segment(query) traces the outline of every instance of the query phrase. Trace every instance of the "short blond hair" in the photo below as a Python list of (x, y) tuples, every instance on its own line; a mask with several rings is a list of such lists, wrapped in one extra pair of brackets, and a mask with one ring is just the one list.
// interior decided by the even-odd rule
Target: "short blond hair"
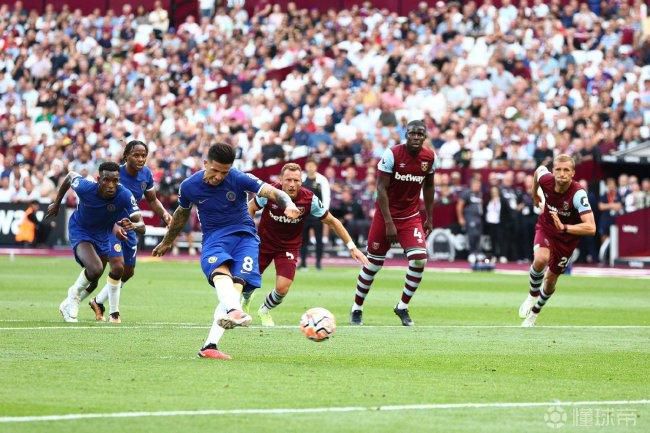
[(563, 162), (571, 162), (572, 167), (575, 171), (575, 168), (576, 164), (574, 159), (571, 155), (565, 154), (560, 154), (554, 158), (554, 164), (558, 162), (562, 163)]
[(298, 164), (294, 163), (286, 163), (282, 168), (280, 173), (281, 177), (286, 171), (302, 171), (301, 167)]

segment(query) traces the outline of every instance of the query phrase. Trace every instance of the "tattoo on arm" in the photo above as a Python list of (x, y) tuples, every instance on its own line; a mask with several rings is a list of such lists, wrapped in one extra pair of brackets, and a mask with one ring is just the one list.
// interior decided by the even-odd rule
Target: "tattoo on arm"
[(167, 232), (164, 237), (162, 242), (171, 243), (176, 238), (183, 228), (187, 222), (190, 216), (191, 208), (186, 209), (179, 206), (175, 211), (173, 215), (172, 220), (170, 224)]

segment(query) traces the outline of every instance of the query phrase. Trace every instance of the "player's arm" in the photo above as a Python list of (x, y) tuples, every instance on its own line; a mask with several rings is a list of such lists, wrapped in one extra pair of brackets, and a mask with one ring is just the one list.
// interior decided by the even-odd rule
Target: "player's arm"
[(264, 184), (258, 192), (258, 196), (269, 199), (275, 202), (283, 208), (284, 208), (284, 213), (287, 217), (292, 218), (297, 218), (300, 216), (300, 212), (295, 205), (288, 194), (283, 191), (272, 186), (268, 184)]
[(459, 198), (456, 205), (457, 220), (458, 220), (460, 226), (465, 226), (466, 222), (463, 213), (465, 205), (465, 200), (461, 198)]
[(130, 218), (125, 218), (119, 221), (117, 224), (127, 231), (131, 231), (132, 230), (141, 235), (144, 235), (146, 230), (146, 226), (143, 220), (140, 212), (136, 212), (128, 216)]
[(426, 220), (423, 225), (425, 233), (425, 238), (429, 235), (433, 229), (433, 225), (432, 221), (433, 217), (433, 207), (435, 195), (435, 190), (433, 180), (433, 174), (430, 174), (425, 177), (423, 188), (424, 199)]
[(189, 219), (191, 212), (191, 208), (183, 208), (182, 206), (178, 206), (173, 215), (167, 231), (161, 242), (156, 246), (152, 252), (152, 255), (157, 256), (163, 256), (172, 246), (174, 241)]
[(573, 201), (574, 206), (580, 214), (581, 223), (577, 224), (565, 224), (561, 222), (556, 212), (550, 212), (555, 226), (559, 231), (573, 235), (580, 236), (593, 236), (596, 232), (596, 227), (594, 217), (588, 199), (588, 197), (585, 191), (581, 189), (574, 194)]
[(258, 211), (262, 209), (258, 204), (255, 199), (255, 197), (248, 202), (248, 209), (249, 215), (253, 218), (257, 212)]
[(358, 262), (364, 265), (369, 265), (368, 259), (366, 257), (358, 248), (345, 228), (342, 223), (329, 212), (322, 218), (322, 222), (334, 230), (337, 235), (345, 244), (349, 250), (352, 257)]
[(533, 178), (533, 184), (532, 189), (530, 193), (533, 199), (534, 204), (537, 208), (540, 204), (540, 198), (537, 192), (539, 187), (539, 178), (545, 174), (550, 173), (546, 167), (542, 165), (537, 168), (534, 173)]
[(154, 188), (145, 191), (144, 195), (149, 205), (156, 215), (162, 219), (167, 227), (171, 223), (172, 217), (169, 213), (164, 207), (158, 198)]
[(65, 195), (70, 188), (74, 179), (81, 177), (78, 173), (71, 171), (65, 177), (57, 193), (55, 200), (49, 206), (45, 218), (57, 215), (59, 211), (60, 205)]
[(381, 171), (377, 179), (377, 202), (383, 217), (385, 224), (387, 241), (391, 244), (397, 242), (397, 230), (390, 213), (388, 194), (387, 189), (390, 184), (391, 178), (389, 174)]

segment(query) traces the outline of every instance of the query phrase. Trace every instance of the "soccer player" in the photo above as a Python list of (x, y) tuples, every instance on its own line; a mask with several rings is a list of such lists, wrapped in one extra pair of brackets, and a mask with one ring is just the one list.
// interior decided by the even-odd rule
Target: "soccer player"
[(54, 202), (49, 205), (46, 217), (58, 215), (61, 202), (69, 188), (73, 189), (78, 197), (78, 206), (70, 218), (68, 225), (69, 238), (76, 260), (84, 268), (75, 282), (68, 290), (68, 296), (60, 305), (59, 309), (66, 322), (77, 322), (80, 301), (88, 295), (88, 287), (96, 285), (104, 270), (106, 263), (110, 262), (110, 271), (107, 278), (107, 288), (113, 293), (118, 290), (123, 271), (123, 260), (109, 257), (111, 232), (124, 239), (130, 230), (144, 235), (145, 228), (136, 200), (128, 189), (119, 184), (120, 176), (119, 165), (114, 162), (104, 162), (99, 167), (98, 182), (89, 181), (77, 173), (71, 172), (66, 176)]
[[(434, 198), (433, 176), (435, 155), (434, 151), (424, 145), (426, 130), (424, 122), (418, 119), (407, 124), (406, 143), (394, 146), (385, 151), (378, 165), (377, 193), (376, 210), (369, 230), (367, 251), (370, 264), (361, 269), (358, 277), (356, 293), (349, 323), (362, 326), (362, 311), (364, 302), (376, 275), (383, 265), (386, 253), (394, 242), (398, 242), (405, 251), (408, 259), (409, 265), (401, 298), (394, 309), (394, 313), (400, 318), (402, 325), (410, 327), (414, 324), (409, 315), (408, 305), (420, 283), (427, 259), (425, 239), (432, 230), (432, 214)], [(420, 214), (420, 195), (423, 191), (426, 218), (423, 224)]]
[[(352, 257), (364, 266), (368, 266), (369, 262), (365, 256), (356, 246), (351, 237), (340, 221), (331, 215), (318, 197), (310, 190), (302, 186), (302, 171), (299, 165), (294, 163), (288, 163), (281, 168), (280, 179), (281, 189), (290, 196), (300, 212), (298, 218), (287, 218), (277, 204), (269, 203), (265, 197), (256, 197), (249, 201), (248, 207), (251, 218), (258, 210), (263, 209), (258, 231), (260, 238), (260, 273), (264, 272), (273, 260), (276, 271), (276, 286), (266, 297), (258, 312), (263, 326), (275, 326), (270, 314), (270, 310), (278, 306), (287, 294), (295, 276), (298, 254), (304, 235), (304, 226), (309, 216), (317, 218), (336, 232), (346, 245)], [(251, 299), (249, 291), (244, 298), (244, 306), (247, 306)]]
[(174, 213), (166, 235), (151, 253), (155, 256), (162, 256), (173, 247), (173, 242), (189, 218), (192, 204), (197, 207), (202, 233), (201, 267), (210, 285), (215, 288), (219, 303), (215, 310), (213, 323), (204, 345), (198, 353), (199, 357), (217, 359), (230, 359), (230, 356), (218, 350), (217, 345), (225, 330), (238, 326), (249, 326), (252, 317), (241, 310), (240, 294), (260, 287), (261, 281), (259, 270), (259, 241), (254, 222), (248, 213), (247, 191), (275, 201), (282, 209), (287, 218), (297, 218), (301, 213), (286, 193), (263, 182), (255, 177), (231, 168), (235, 158), (235, 150), (228, 144), (218, 143), (211, 146), (204, 164), (204, 169), (192, 175), (181, 183), (179, 194), (179, 206)]
[[(171, 216), (165, 209), (156, 196), (152, 173), (145, 165), (148, 154), (148, 147), (143, 141), (133, 140), (126, 145), (123, 153), (122, 164), (120, 168), (120, 184), (126, 187), (133, 194), (137, 203), (145, 197), (151, 208), (167, 225), (171, 222)], [(95, 314), (96, 321), (106, 321), (104, 314), (105, 310), (104, 303), (108, 298), (110, 307), (109, 315), (111, 323), (121, 323), (119, 308), (119, 298), (121, 289), (128, 280), (133, 277), (136, 261), (138, 238), (134, 231), (130, 231), (126, 240), (120, 240), (115, 235), (111, 235), (111, 245), (109, 257), (123, 258), (124, 270), (118, 290), (112, 294), (112, 303), (110, 289), (106, 285), (97, 296), (88, 303)]]
[(554, 292), (557, 280), (564, 271), (581, 236), (595, 236), (596, 228), (593, 215), (586, 192), (573, 178), (575, 174), (575, 163), (571, 156), (561, 153), (553, 160), (553, 174), (546, 167), (541, 166), (535, 171), (532, 192), (535, 205), (539, 205), (541, 200), (537, 192), (540, 187), (545, 201), (542, 213), (539, 217), (535, 229), (534, 248), (534, 260), (530, 268), (529, 283), (530, 281), (529, 295), (519, 308), (519, 316), (524, 319), (522, 327), (533, 327), (541, 310)]

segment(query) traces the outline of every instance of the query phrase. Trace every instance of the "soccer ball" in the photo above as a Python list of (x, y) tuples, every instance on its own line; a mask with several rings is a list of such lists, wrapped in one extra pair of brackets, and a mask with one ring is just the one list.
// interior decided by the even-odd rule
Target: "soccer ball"
[(336, 324), (334, 315), (325, 308), (317, 307), (308, 310), (301, 316), (300, 328), (301, 332), (309, 339), (313, 341), (320, 342), (329, 338), (336, 331)]

